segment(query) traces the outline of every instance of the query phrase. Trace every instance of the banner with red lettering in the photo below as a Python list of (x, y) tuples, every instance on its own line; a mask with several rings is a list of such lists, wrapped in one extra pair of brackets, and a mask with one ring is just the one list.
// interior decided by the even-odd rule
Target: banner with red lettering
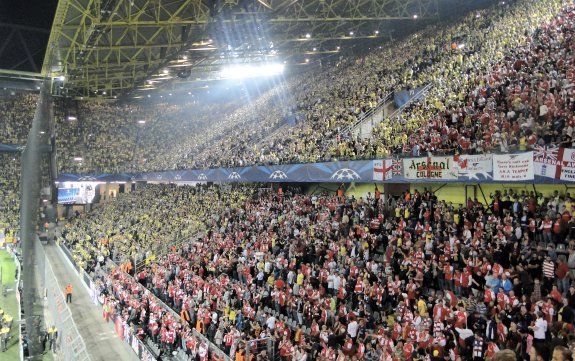
[(429, 157), (404, 159), (403, 162), (404, 177), (407, 179), (429, 179), (450, 180), (454, 180), (458, 179), (458, 166), (451, 156), (431, 156)]
[(560, 179), (561, 175), (561, 165), (565, 149), (561, 148), (544, 146), (537, 146), (534, 150), (534, 169), (535, 175), (551, 178)]
[(388, 159), (384, 160), (373, 160), (373, 181), (382, 181), (391, 179), (393, 175), (393, 168), (392, 159)]
[(533, 152), (525, 152), (527, 153), (515, 154), (501, 154), (493, 155), (493, 179), (497, 181), (515, 181), (534, 180), (534, 169)]

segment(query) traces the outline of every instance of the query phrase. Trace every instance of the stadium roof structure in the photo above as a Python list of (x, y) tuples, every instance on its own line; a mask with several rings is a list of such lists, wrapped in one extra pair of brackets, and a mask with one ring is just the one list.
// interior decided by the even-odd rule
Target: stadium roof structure
[(337, 53), (351, 42), (369, 39), (382, 41), (389, 38), (389, 28), (383, 25), (391, 20), (420, 21), (437, 16), (437, 0), (164, 0), (59, 0), (42, 68), (42, 74), (54, 77), (62, 83), (56, 86), (74, 97), (117, 97), (129, 94), (135, 95), (150, 89), (169, 86), (191, 80), (217, 78), (217, 73), (223, 66), (240, 63), (255, 63), (280, 61), (289, 64), (304, 64), (308, 58)]
[[(42, 68), (42, 75), (54, 78), (54, 89), (66, 96), (114, 98), (124, 96), (140, 97), (148, 91), (160, 88), (175, 89), (191, 81), (220, 79), (222, 68), (232, 65), (282, 62), (290, 66), (305, 65), (323, 57), (340, 54), (358, 44), (381, 44), (392, 37), (394, 31), (403, 32), (407, 27), (421, 26), (429, 21), (438, 19), (439, 0), (59, 0)], [(470, 2), (487, 0), (457, 0), (458, 7)]]

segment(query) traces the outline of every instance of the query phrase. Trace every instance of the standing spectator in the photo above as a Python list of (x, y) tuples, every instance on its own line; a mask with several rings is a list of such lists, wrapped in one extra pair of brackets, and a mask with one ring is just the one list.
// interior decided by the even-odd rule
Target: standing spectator
[(569, 288), (570, 282), (569, 268), (567, 263), (563, 259), (559, 259), (555, 273), (557, 277), (557, 287), (559, 291), (565, 296)]
[(68, 303), (72, 303), (72, 294), (73, 288), (71, 284), (72, 283), (68, 283), (65, 290), (66, 296), (66, 302)]
[(541, 267), (543, 278), (543, 284), (547, 290), (551, 289), (554, 282), (553, 282), (555, 278), (555, 265), (553, 261), (552, 260), (550, 255), (546, 255)]

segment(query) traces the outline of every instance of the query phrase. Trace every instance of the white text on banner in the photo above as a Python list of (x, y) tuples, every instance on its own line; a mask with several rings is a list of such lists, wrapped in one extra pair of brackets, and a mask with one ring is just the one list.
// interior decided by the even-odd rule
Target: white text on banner
[(540, 176), (558, 179), (561, 177), (561, 167), (563, 158), (564, 150), (563, 148), (552, 147), (544, 146), (537, 146), (534, 150), (534, 171), (535, 175)]

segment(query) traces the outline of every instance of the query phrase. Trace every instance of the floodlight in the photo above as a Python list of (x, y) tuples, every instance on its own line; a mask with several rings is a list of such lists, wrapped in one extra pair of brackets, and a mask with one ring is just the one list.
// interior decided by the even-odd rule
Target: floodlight
[(309, 39), (310, 37), (311, 39), (311, 35), (312, 34), (309, 33), (305, 34), (305, 37)]
[(272, 63), (273, 64), (255, 64), (251, 65), (249, 64), (232, 66), (222, 69), (220, 74), (222, 78), (229, 78), (236, 79), (240, 78), (261, 77), (278, 75), (284, 72), (284, 65)]

